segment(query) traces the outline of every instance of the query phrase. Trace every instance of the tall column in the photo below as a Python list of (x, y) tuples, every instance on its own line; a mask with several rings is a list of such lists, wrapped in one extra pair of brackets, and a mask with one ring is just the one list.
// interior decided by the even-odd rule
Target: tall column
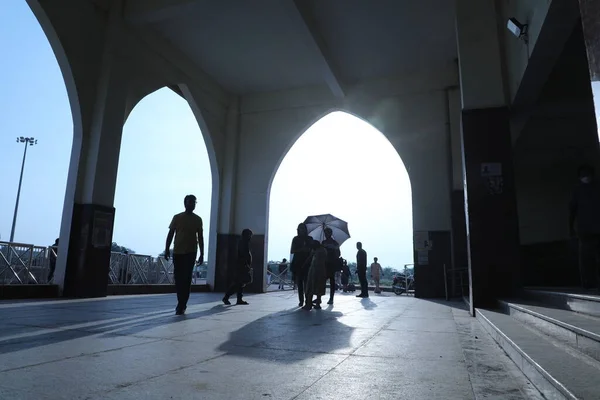
[[(596, 0), (579, 0), (582, 22), (587, 50), (590, 73), (592, 81), (600, 81), (600, 3)], [(595, 99), (597, 103), (600, 99)]]
[[(65, 201), (65, 212), (72, 212), (70, 218), (63, 216), (62, 240), (58, 256), (63, 260), (57, 264), (56, 278), (65, 297), (101, 297), (107, 294), (108, 277), (115, 210), (113, 206), (122, 133), (125, 116), (128, 88), (126, 67), (119, 61), (115, 50), (118, 43), (118, 14), (112, 12), (104, 44), (102, 65), (95, 81), (90, 80), (90, 86), (95, 88), (95, 96), (87, 97), (82, 96), (82, 108), (90, 111), (82, 127), (82, 136), (74, 144), (68, 184), (67, 193)], [(66, 260), (60, 255), (67, 254)], [(68, 226), (64, 226), (66, 221), (70, 222)]]
[[(451, 185), (451, 225), (452, 247), (452, 268), (455, 270), (462, 270), (468, 267), (467, 243), (463, 175), (463, 164), (461, 135), (461, 109), (460, 90), (457, 88), (452, 90), (448, 91), (448, 110), (450, 129), (450, 145), (451, 165), (450, 169), (452, 174)], [(448, 290), (451, 296), (459, 296), (467, 293), (462, 293), (461, 280), (462, 276), (464, 280), (464, 272), (451, 272), (447, 279), (448, 283)]]
[(208, 278), (215, 291), (226, 291), (232, 270), (237, 256), (237, 246), (241, 232), (235, 232), (235, 217), (237, 170), (239, 142), (239, 98), (234, 98), (229, 106), (225, 126), (225, 136), (223, 152), (221, 156), (221, 180), (219, 201), (218, 230), (217, 236), (216, 257), (214, 276)]
[(474, 316), (475, 308), (493, 306), (496, 299), (511, 293), (520, 286), (519, 245), (519, 234), (512, 157), (512, 147), (505, 87), (503, 79), (495, 1), (457, 0), (457, 32), (462, 102), (462, 144), (466, 223), (468, 248), (471, 312)]

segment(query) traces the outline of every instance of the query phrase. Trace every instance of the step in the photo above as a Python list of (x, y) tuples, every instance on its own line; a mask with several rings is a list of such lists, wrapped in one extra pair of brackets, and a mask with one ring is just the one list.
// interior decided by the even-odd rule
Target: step
[(523, 291), (523, 297), (559, 308), (594, 316), (600, 318), (600, 295), (593, 292), (574, 289), (554, 289), (528, 288)]
[(600, 363), (592, 358), (578, 352), (566, 345), (528, 327), (524, 324), (512, 317), (499, 311), (476, 309), (477, 318), (494, 339), (543, 395), (548, 399), (598, 399), (600, 395)]
[(537, 329), (543, 333), (552, 337), (600, 361), (600, 318), (561, 309), (549, 307), (544, 304), (518, 300), (520, 301), (500, 301), (502, 310), (514, 318)]

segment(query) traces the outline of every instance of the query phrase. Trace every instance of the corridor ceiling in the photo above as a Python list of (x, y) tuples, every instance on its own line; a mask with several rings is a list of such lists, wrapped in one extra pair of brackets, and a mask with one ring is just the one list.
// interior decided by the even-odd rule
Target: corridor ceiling
[[(211, 77), (228, 91), (239, 94), (284, 90), (298, 87), (327, 84), (336, 95), (343, 96), (344, 85), (363, 80), (414, 72), (420, 69), (453, 62), (457, 56), (455, 29), (454, 1), (445, 0), (125, 0), (124, 19), (134, 30), (150, 30), (170, 42), (195, 66)], [(94, 0), (101, 5), (108, 0)]]

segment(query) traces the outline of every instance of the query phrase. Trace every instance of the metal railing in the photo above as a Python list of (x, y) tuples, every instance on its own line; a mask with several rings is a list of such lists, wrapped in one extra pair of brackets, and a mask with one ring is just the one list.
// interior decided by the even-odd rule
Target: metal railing
[[(36, 246), (31, 244), (15, 243), (0, 241), (0, 285), (29, 284), (47, 284), (51, 267), (57, 261), (57, 247)], [(172, 260), (167, 261), (162, 257), (154, 257), (146, 255), (111, 252), (109, 271), (109, 284), (174, 284), (173, 265)], [(194, 284), (201, 280), (205, 280), (207, 275), (207, 265), (198, 265), (194, 267), (193, 278)]]
[(286, 268), (284, 272), (279, 273), (279, 264), (268, 264), (266, 278), (267, 288), (272, 285), (277, 284), (279, 288), (285, 287), (286, 285), (291, 288), (295, 288), (295, 285), (291, 278), (290, 268), (289, 264)]
[(49, 271), (51, 254), (56, 255), (56, 249), (49, 247), (37, 246), (29, 244), (5, 242), (0, 241), (0, 285), (19, 284), (33, 284), (46, 283)]
[[(172, 260), (166, 260), (162, 257), (154, 257), (147, 255), (118, 253), (112, 251), (111, 255), (109, 273), (109, 284), (144, 284), (148, 285), (155, 284), (174, 284), (173, 268), (173, 264)], [(192, 279), (194, 284), (206, 279), (207, 271), (206, 265), (195, 265)]]

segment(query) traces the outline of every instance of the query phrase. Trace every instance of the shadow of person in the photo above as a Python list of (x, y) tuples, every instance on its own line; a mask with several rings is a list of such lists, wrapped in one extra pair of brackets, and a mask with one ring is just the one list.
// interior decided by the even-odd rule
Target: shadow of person
[(228, 340), (219, 346), (219, 350), (229, 354), (248, 358), (268, 360), (287, 364), (300, 362), (314, 357), (316, 353), (351, 354), (361, 343), (352, 343), (352, 335), (355, 328), (345, 325), (337, 320), (344, 314), (340, 312), (329, 312), (325, 310), (316, 310), (308, 311), (297, 309), (291, 312), (288, 310), (260, 318), (230, 333)]
[(365, 310), (371, 310), (378, 306), (377, 305), (377, 304), (370, 300), (370, 298), (366, 297), (368, 298), (362, 298), (361, 300), (361, 304)]
[(231, 309), (220, 304), (218, 304), (209, 309), (201, 310), (193, 312), (187, 312), (181, 316), (174, 315), (171, 311), (168, 315), (161, 316), (157, 318), (153, 318), (132, 323), (113, 329), (109, 328), (103, 331), (108, 331), (103, 335), (109, 337), (113, 336), (132, 335), (139, 334), (145, 331), (165, 325), (174, 324), (186, 320), (212, 316), (230, 311)]

